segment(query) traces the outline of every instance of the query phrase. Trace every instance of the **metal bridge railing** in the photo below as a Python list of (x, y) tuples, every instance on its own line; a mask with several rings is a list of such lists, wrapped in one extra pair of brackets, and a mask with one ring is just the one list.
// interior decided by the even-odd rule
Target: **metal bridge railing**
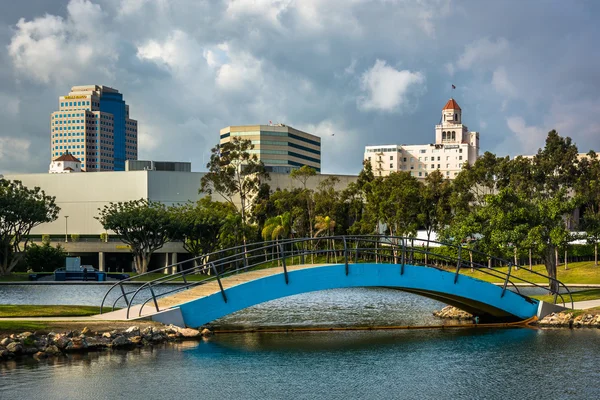
[[(429, 240), (403, 237), (368, 235), (351, 235), (313, 238), (292, 239), (255, 243), (234, 247), (176, 263), (164, 268), (175, 268), (177, 272), (146, 282), (140, 282), (141, 286), (127, 291), (124, 284), (156, 272), (148, 272), (118, 282), (109, 288), (102, 301), (101, 308), (102, 314), (109, 294), (118, 287), (120, 292), (112, 306), (113, 311), (121, 300), (127, 308), (127, 318), (129, 319), (132, 306), (138, 304), (140, 308), (137, 316), (141, 316), (145, 306), (152, 300), (155, 309), (159, 311), (158, 298), (166, 296), (217, 280), (224, 301), (227, 302), (227, 296), (221, 282), (222, 278), (250, 270), (278, 266), (283, 268), (284, 280), (288, 284), (288, 260), (293, 264), (297, 258), (298, 264), (313, 263), (315, 257), (325, 257), (326, 262), (344, 263), (346, 276), (350, 273), (350, 264), (369, 262), (397, 264), (400, 268), (399, 273), (404, 274), (405, 264), (422, 265), (447, 271), (451, 269), (455, 271), (454, 284), (458, 282), (462, 269), (469, 268), (503, 281), (501, 297), (508, 289), (530, 301), (529, 297), (522, 295), (514, 280), (547, 290), (548, 286), (537, 283), (513, 274), (513, 270), (518, 266), (509, 261), (458, 245)], [(546, 279), (555, 284), (548, 287), (556, 303), (559, 296), (564, 306), (565, 300), (559, 289), (563, 288), (568, 296), (573, 309), (573, 297), (568, 287), (558, 280), (535, 271), (523, 268), (529, 274)], [(493, 262), (497, 266), (507, 266), (507, 272), (497, 268), (490, 268), (472, 259), (485, 259)], [(182, 281), (183, 285), (157, 292), (158, 287)], [(212, 274), (201, 280), (190, 280), (189, 275)], [(436, 251), (442, 245), (448, 255)], [(464, 256), (465, 252), (470, 253), (467, 260)]]

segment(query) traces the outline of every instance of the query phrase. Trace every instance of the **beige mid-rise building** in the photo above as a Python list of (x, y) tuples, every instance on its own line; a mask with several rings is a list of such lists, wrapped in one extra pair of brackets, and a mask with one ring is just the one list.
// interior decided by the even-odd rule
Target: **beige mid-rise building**
[(364, 160), (371, 163), (375, 176), (387, 176), (392, 172), (405, 171), (418, 178), (424, 178), (437, 169), (448, 179), (453, 179), (460, 171), (465, 163), (474, 164), (479, 155), (479, 132), (470, 132), (466, 125), (462, 125), (462, 110), (454, 99), (450, 99), (443, 108), (440, 124), (435, 126), (435, 143), (419, 145), (377, 145), (365, 147)]
[(70, 93), (59, 98), (59, 110), (51, 114), (51, 157), (52, 161), (67, 151), (72, 154), (80, 160), (82, 170), (89, 172), (96, 171), (125, 171), (125, 160), (136, 160), (138, 156), (138, 126), (137, 121), (129, 118), (129, 107), (123, 99), (123, 95), (115, 89), (105, 86), (95, 85), (73, 86)]
[(229, 126), (220, 130), (220, 144), (228, 143), (234, 137), (250, 140), (255, 147), (249, 152), (257, 155), (258, 159), (264, 163), (267, 171), (286, 174), (305, 165), (314, 168), (319, 174), (321, 170), (321, 141), (320, 137), (304, 132), (282, 124), (271, 124), (269, 125), (257, 125)]

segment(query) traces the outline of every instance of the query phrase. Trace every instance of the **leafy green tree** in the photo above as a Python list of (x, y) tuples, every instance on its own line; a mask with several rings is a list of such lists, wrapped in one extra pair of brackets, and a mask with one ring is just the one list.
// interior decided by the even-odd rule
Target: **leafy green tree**
[(418, 226), (418, 219), (421, 189), (418, 181), (407, 172), (395, 172), (386, 177), (377, 178), (370, 184), (370, 190), (367, 194), (367, 207), (370, 211), (370, 215), (376, 222), (385, 223), (387, 230), (392, 236), (415, 236)]
[[(425, 229), (427, 236), (427, 251), (429, 251), (429, 242), (432, 232), (440, 232), (450, 221), (451, 212), (450, 201), (450, 197), (452, 189), (450, 180), (445, 179), (440, 171), (436, 170), (429, 174), (426, 178), (421, 190), (418, 219), (421, 226)], [(427, 264), (427, 253), (424, 260)]]
[(314, 237), (312, 221), (313, 210), (314, 206), (313, 194), (312, 190), (308, 189), (307, 186), (308, 180), (316, 175), (316, 170), (308, 166), (305, 165), (300, 168), (293, 170), (290, 175), (292, 179), (301, 183), (302, 187), (302, 195), (305, 197), (306, 207), (308, 215), (308, 228), (310, 233), (310, 237)]
[(178, 240), (182, 241), (184, 249), (194, 256), (195, 258), (212, 253), (218, 250), (220, 246), (221, 230), (225, 224), (228, 216), (237, 212), (231, 204), (213, 201), (209, 195), (200, 199), (194, 204), (186, 204), (182, 206), (172, 208), (172, 213), (175, 227), (172, 240)]
[(43, 245), (32, 244), (28, 247), (25, 253), (25, 261), (27, 268), (36, 271), (53, 271), (57, 269), (65, 267), (65, 261), (67, 254), (59, 244), (55, 248), (48, 243), (41, 244)]
[(33, 228), (43, 223), (51, 222), (57, 219), (60, 209), (55, 203), (55, 197), (46, 195), (38, 186), (32, 189), (26, 187), (19, 181), (12, 181), (0, 178), (0, 275), (9, 275), (24, 256), (29, 244), (29, 234)]
[(113, 231), (119, 236), (121, 241), (129, 245), (134, 257), (135, 268), (138, 273), (143, 273), (147, 272), (150, 259), (153, 253), (162, 247), (174, 235), (177, 226), (171, 213), (164, 204), (141, 199), (125, 202), (111, 203), (99, 209), (100, 213), (96, 219), (102, 224), (104, 229)]
[(264, 227), (262, 231), (262, 236), (265, 241), (272, 240), (277, 240), (280, 238), (287, 238), (291, 233), (292, 220), (290, 211), (285, 213), (269, 218), (266, 222)]
[(598, 266), (598, 244), (600, 241), (600, 159), (594, 151), (590, 151), (587, 156), (581, 161), (580, 169), (581, 173), (577, 188), (577, 194), (581, 201), (583, 212), (582, 227), (586, 234), (587, 241), (594, 246), (594, 258), (595, 266)]
[[(270, 178), (263, 165), (256, 155), (251, 153), (254, 147), (250, 140), (233, 137), (229, 142), (217, 145), (211, 149), (211, 158), (207, 166), (209, 172), (202, 177), (200, 192), (211, 194), (216, 193), (237, 209), (241, 217), (240, 224), (247, 225), (249, 220), (248, 213), (252, 206), (252, 200), (258, 193), (264, 180)], [(237, 230), (243, 233), (242, 240), (246, 244), (248, 227), (244, 226)]]

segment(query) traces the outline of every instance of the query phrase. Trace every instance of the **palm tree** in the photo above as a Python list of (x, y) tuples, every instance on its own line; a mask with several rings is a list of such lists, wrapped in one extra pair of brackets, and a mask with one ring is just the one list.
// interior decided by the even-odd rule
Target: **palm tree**
[(290, 236), (291, 230), (292, 220), (290, 211), (285, 213), (268, 219), (267, 220), (261, 233), (264, 240), (274, 240), (278, 243), (279, 238), (286, 238)]
[[(325, 236), (331, 236), (334, 229), (336, 225), (336, 222), (328, 216), (322, 217), (324, 216), (316, 216), (315, 221), (316, 221), (314, 226), (317, 230), (315, 233), (315, 238), (319, 236), (321, 233), (325, 232)], [(329, 240), (326, 240), (327, 250), (329, 250)], [(335, 261), (337, 264), (337, 256), (334, 251)], [(327, 261), (329, 261), (329, 253), (327, 253)], [(335, 249), (335, 242), (333, 242), (333, 246)]]

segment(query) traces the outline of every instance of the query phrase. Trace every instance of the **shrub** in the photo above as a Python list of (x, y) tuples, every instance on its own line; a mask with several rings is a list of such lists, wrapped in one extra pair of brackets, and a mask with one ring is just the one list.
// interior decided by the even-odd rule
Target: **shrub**
[(51, 241), (50, 235), (46, 234), (44, 234), (41, 239), (42, 243), (43, 244), (47, 244), (45, 243), (49, 244)]
[(71, 234), (71, 238), (72, 242), (78, 242), (80, 239), (80, 235), (78, 234)]
[(25, 262), (28, 268), (37, 271), (52, 271), (65, 266), (65, 259), (67, 254), (59, 244), (57, 247), (53, 247), (48, 243), (46, 243), (41, 246), (32, 243), (27, 249), (25, 256)]

